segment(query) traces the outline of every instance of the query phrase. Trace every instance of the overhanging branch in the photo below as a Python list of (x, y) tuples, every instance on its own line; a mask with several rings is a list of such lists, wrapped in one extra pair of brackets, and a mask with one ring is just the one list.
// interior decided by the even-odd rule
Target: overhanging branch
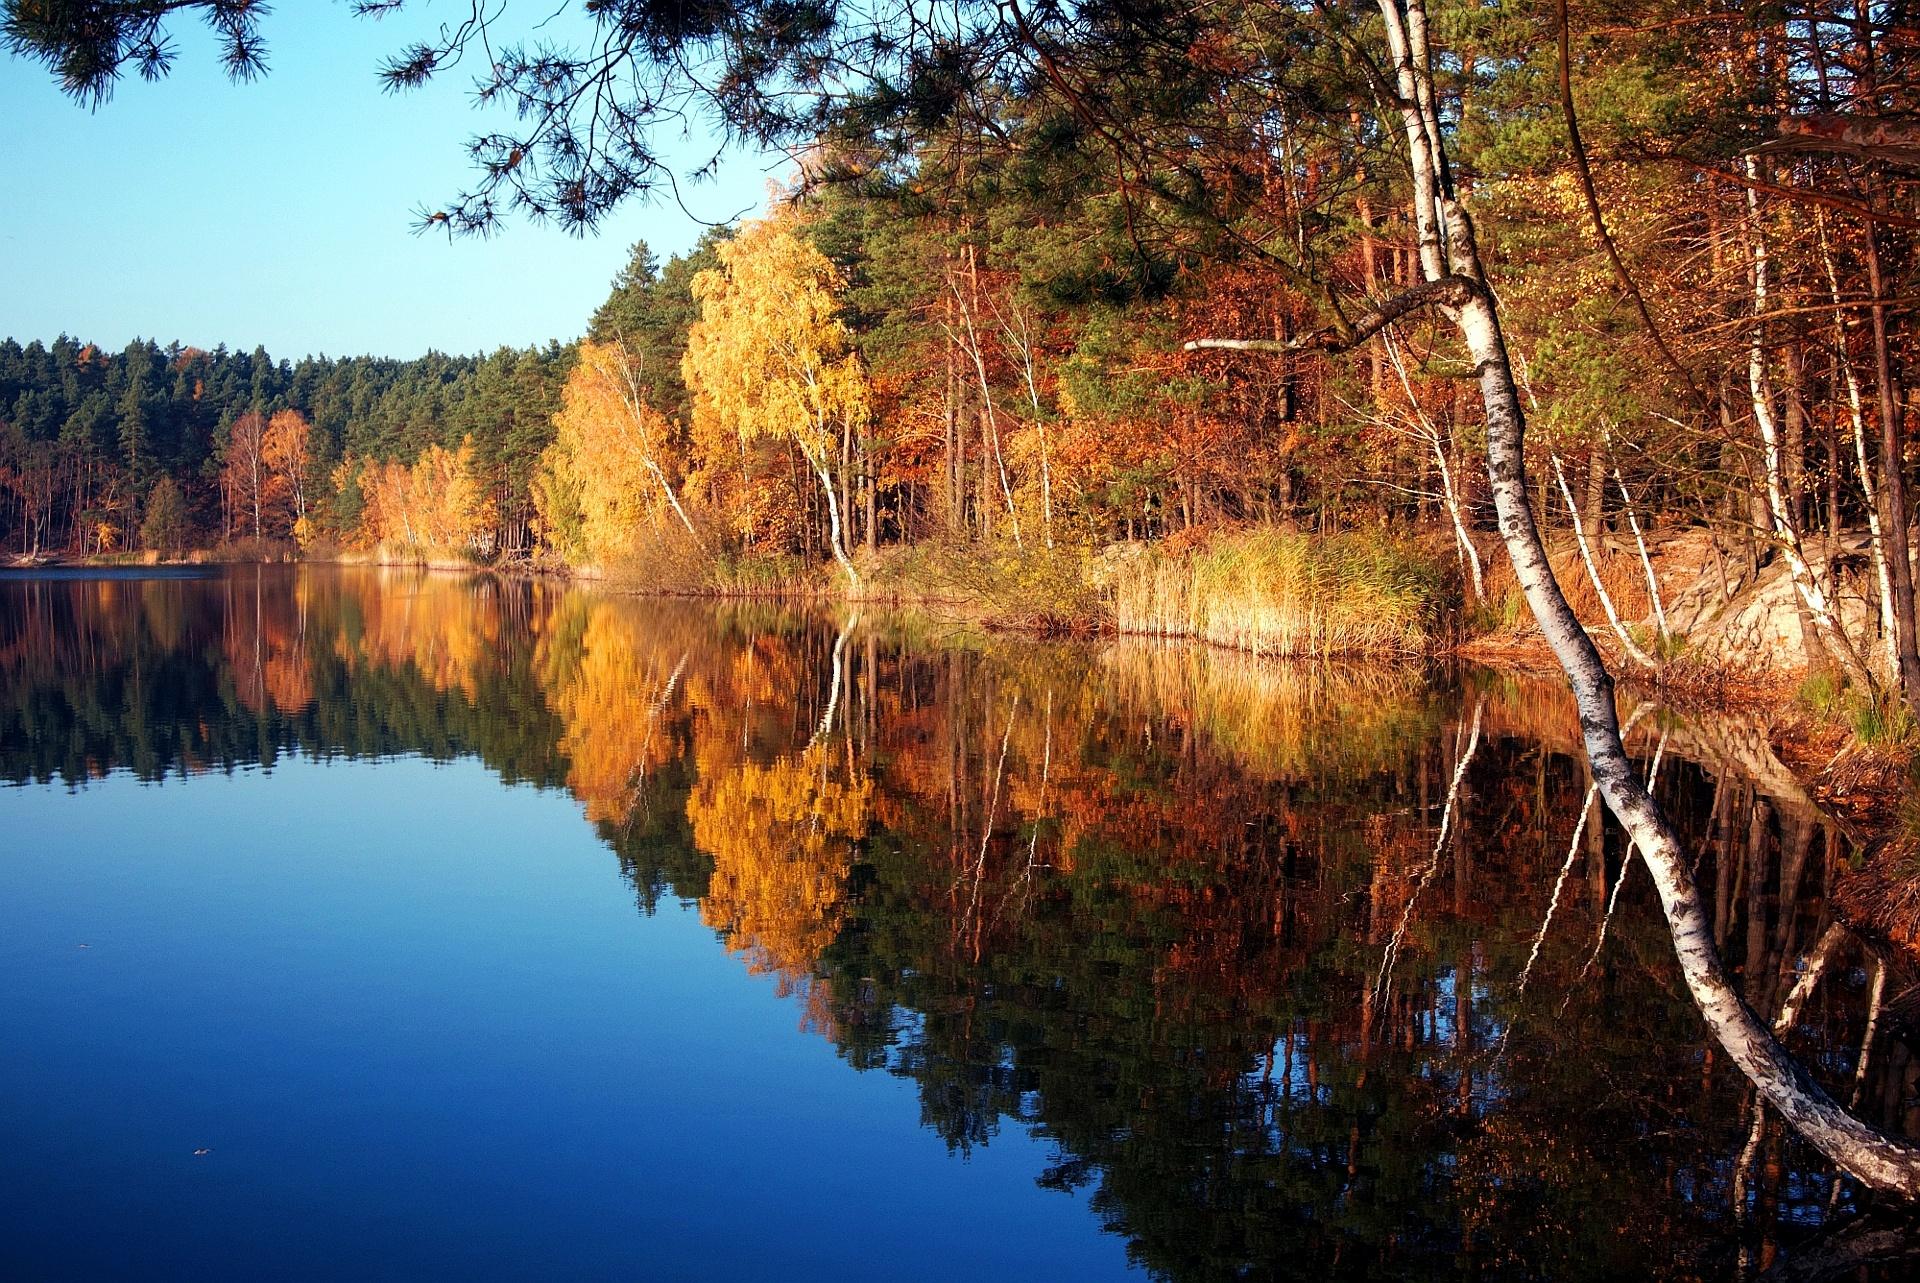
[(1414, 286), (1392, 297), (1353, 320), (1345, 330), (1323, 329), (1292, 340), (1262, 339), (1206, 338), (1187, 341), (1183, 350), (1226, 350), (1283, 353), (1307, 351), (1339, 352), (1351, 350), (1404, 317), (1431, 306), (1461, 306), (1481, 287), (1464, 275), (1452, 274)]

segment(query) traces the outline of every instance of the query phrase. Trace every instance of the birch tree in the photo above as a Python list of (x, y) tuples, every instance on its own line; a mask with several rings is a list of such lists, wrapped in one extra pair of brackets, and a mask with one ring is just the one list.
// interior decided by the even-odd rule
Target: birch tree
[[(628, 554), (635, 548), (641, 531), (653, 524), (662, 504), (697, 546), (702, 542), (672, 479), (673, 426), (652, 402), (652, 392), (642, 383), (641, 366), (624, 342), (596, 342), (590, 339), (579, 344), (578, 359), (562, 391), (562, 409), (555, 417), (555, 439), (542, 457), (544, 483), (535, 494), (543, 522), (564, 546), (561, 551), (597, 563)], [(562, 500), (569, 507), (566, 519), (556, 510)]]
[(776, 217), (748, 224), (739, 235), (719, 248), (720, 266), (696, 276), (693, 287), (702, 315), (690, 333), (682, 370), (694, 399), (694, 415), (745, 441), (762, 437), (789, 442), (802, 456), (824, 492), (832, 554), (856, 592), (862, 581), (849, 555), (836, 475), (843, 436), (865, 426), (870, 402), (866, 374), (838, 312), (839, 274), (825, 257)]
[(263, 513), (268, 501), (268, 490), (273, 476), (266, 449), (267, 418), (256, 411), (248, 411), (233, 422), (223, 454), (223, 483), (231, 504), (249, 519), (252, 538), (259, 539), (263, 531)]
[(1423, 284), (1400, 296), (1399, 306), (1435, 306), (1457, 330), (1475, 367), (1487, 418), (1489, 474), (1502, 538), (1526, 599), (1573, 688), (1588, 756), (1600, 794), (1636, 846), (1653, 876), (1685, 981), (1709, 1028), (1763, 1097), (1817, 1148), (1868, 1186), (1920, 1197), (1920, 1151), (1852, 1115), (1816, 1083), (1729, 982), (1690, 873), (1691, 862), (1662, 810), (1634, 771), (1622, 743), (1612, 678), (1590, 636), (1575, 616), (1554, 575), (1530, 505), (1524, 448), (1526, 423), (1496, 304), (1469, 213), (1451, 181), (1432, 85), (1432, 58), (1424, 0), (1379, 0), (1392, 72), (1392, 102), (1405, 136)]

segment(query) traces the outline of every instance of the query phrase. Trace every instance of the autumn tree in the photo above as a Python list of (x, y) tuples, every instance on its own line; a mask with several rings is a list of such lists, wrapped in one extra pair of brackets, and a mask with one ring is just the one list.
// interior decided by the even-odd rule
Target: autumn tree
[[(410, 466), (395, 460), (359, 463), (351, 480), (362, 500), (360, 542), (417, 555), (484, 553), (494, 523), (489, 497), (475, 475), (473, 446), (469, 440), (454, 450), (430, 444)], [(347, 478), (341, 478), (341, 489), (347, 489)]]
[(231, 427), (223, 454), (222, 478), (230, 522), (236, 510), (242, 518), (250, 520), (252, 538), (259, 539), (263, 534), (263, 514), (270, 502), (273, 471), (267, 456), (267, 418), (257, 411), (248, 411), (235, 420)]
[(263, 459), (292, 499), (294, 516), (291, 534), (304, 545), (310, 536), (310, 525), (307, 515), (307, 499), (311, 425), (298, 410), (287, 409), (276, 412), (268, 422), (262, 447)]
[(700, 540), (671, 476), (674, 427), (652, 401), (652, 389), (643, 383), (640, 363), (624, 341), (598, 342), (584, 339), (562, 394), (562, 410), (555, 417), (555, 439), (541, 460), (542, 479), (536, 498), (543, 524), (558, 547), (571, 560), (602, 564), (633, 549), (639, 529), (652, 523), (663, 503), (696, 545)]
[(696, 427), (750, 441), (763, 438), (788, 443), (799, 452), (824, 494), (832, 554), (856, 590), (861, 580), (847, 551), (842, 495), (854, 435), (865, 424), (869, 411), (869, 384), (846, 325), (838, 318), (840, 275), (820, 251), (798, 235), (790, 213), (747, 224), (736, 238), (718, 247), (719, 267), (696, 276), (693, 287), (702, 314), (690, 333), (682, 370), (693, 395)]

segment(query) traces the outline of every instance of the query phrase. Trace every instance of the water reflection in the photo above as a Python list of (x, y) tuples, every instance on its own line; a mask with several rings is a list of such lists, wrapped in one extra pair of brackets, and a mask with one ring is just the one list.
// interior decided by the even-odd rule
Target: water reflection
[[(549, 584), (387, 572), (263, 570), (182, 582), (0, 580), (0, 777), (83, 784), (111, 770), (153, 780), (274, 763), (280, 755), (478, 757), (505, 779), (569, 791), (619, 860), (646, 914), (667, 897), (689, 902), (747, 969), (768, 974), (851, 1067), (913, 1082), (926, 1127), (959, 1152), (1023, 1127), (1057, 1147), (1045, 1184), (1092, 1191), (1091, 1207), (1138, 1261), (1168, 1278), (1731, 1276), (1806, 1266), (1860, 1242), (1858, 1191), (1765, 1112), (1701, 1027), (1644, 870), (1628, 866), (1617, 829), (1581, 809), (1589, 791), (1569, 702), (1553, 686), (1481, 675), (1281, 667), (1227, 654), (1132, 645), (1060, 646), (925, 635), (907, 621), (830, 619), (758, 603), (716, 607), (610, 598)], [(1850, 851), (1756, 734), (1734, 722), (1646, 709), (1629, 739), (1686, 842), (1720, 950), (1750, 1000), (1837, 1097), (1898, 1134), (1920, 1135), (1908, 972), (1831, 922), (1826, 895)]]

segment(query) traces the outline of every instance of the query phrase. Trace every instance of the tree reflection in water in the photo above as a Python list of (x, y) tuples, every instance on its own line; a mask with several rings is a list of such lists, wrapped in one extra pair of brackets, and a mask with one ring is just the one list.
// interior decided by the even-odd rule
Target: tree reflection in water
[[(1772, 1117), (1708, 1035), (1688, 997), (1652, 886), (1594, 807), (1569, 700), (1552, 687), (1486, 674), (1291, 667), (1206, 651), (935, 636), (911, 621), (833, 619), (758, 603), (711, 606), (612, 598), (552, 584), (389, 572), (267, 569), (192, 581), (0, 580), (0, 773), (15, 783), (131, 771), (146, 779), (272, 763), (281, 755), (479, 757), (506, 779), (570, 791), (619, 859), (647, 914), (666, 896), (689, 902), (747, 967), (770, 974), (850, 1066), (915, 1082), (926, 1126), (960, 1152), (1022, 1126), (1056, 1147), (1047, 1185), (1090, 1189), (1093, 1210), (1141, 1262), (1167, 1277), (1669, 1277), (1846, 1268), (1906, 1252), (1913, 1236)], [(1714, 942), (1737, 986), (1830, 1093), (1894, 1135), (1920, 1135), (1908, 969), (1832, 922), (1826, 894), (1850, 857), (1846, 838), (1808, 801), (1758, 734), (1736, 722), (1646, 709), (1630, 735), (1643, 771), (1664, 743), (1657, 790), (1684, 838)]]

